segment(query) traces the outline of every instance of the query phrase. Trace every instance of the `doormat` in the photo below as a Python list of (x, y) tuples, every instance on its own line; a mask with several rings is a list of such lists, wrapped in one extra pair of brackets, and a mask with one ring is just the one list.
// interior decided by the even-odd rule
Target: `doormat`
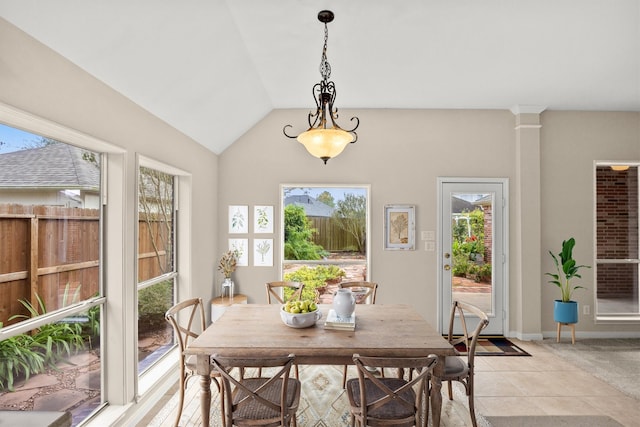
[[(530, 354), (513, 343), (505, 337), (480, 337), (477, 342), (476, 347), (476, 356), (531, 356)], [(461, 354), (466, 354), (466, 346), (463, 342), (455, 346), (456, 350)]]

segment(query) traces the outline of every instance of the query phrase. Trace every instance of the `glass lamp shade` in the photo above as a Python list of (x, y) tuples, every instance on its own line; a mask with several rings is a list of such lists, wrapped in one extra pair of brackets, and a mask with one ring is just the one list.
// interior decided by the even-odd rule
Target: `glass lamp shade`
[(627, 165), (612, 165), (611, 168), (612, 170), (617, 171), (625, 171), (629, 169), (629, 166)]
[(354, 140), (353, 134), (340, 129), (330, 128), (332, 129), (312, 129), (304, 132), (297, 136), (297, 140), (304, 145), (308, 152), (312, 155), (325, 161), (340, 154), (348, 144)]

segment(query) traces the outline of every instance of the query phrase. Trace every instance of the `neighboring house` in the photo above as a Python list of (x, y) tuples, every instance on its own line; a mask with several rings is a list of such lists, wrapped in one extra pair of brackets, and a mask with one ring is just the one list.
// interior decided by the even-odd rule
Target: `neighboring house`
[(293, 195), (285, 197), (285, 206), (292, 204), (303, 207), (306, 215), (309, 218), (317, 217), (322, 218), (331, 218), (334, 209), (312, 197), (307, 195)]
[(9, 153), (0, 154), (0, 203), (17, 203), (27, 205), (36, 205), (57, 206), (98, 209), (100, 205), (99, 190), (100, 171), (97, 164), (99, 157), (86, 150), (62, 143), (53, 143), (39, 148), (27, 149)]

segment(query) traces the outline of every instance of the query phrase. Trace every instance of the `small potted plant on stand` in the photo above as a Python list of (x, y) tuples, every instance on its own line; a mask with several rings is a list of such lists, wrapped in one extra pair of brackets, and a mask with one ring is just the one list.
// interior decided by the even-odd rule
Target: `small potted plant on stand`
[(218, 269), (224, 276), (224, 280), (221, 287), (221, 296), (223, 297), (228, 296), (232, 300), (234, 293), (234, 283), (231, 279), (231, 275), (236, 269), (237, 263), (237, 259), (235, 251), (229, 250), (223, 254), (219, 262)]
[[(584, 265), (577, 265), (576, 261), (573, 259), (572, 252), (575, 245), (574, 237), (562, 242), (562, 250), (557, 256), (549, 251), (556, 267), (556, 273), (545, 273), (553, 279), (548, 282), (554, 284), (561, 290), (561, 298), (556, 300), (554, 304), (554, 321), (558, 323), (558, 338), (559, 340), (560, 325), (565, 324), (572, 325), (578, 322), (578, 305), (576, 301), (571, 300), (573, 292), (578, 289), (586, 289), (582, 286), (574, 285), (570, 281), (575, 278), (582, 278), (578, 271), (582, 268), (590, 268), (590, 266)], [(573, 332), (571, 340), (575, 340)]]

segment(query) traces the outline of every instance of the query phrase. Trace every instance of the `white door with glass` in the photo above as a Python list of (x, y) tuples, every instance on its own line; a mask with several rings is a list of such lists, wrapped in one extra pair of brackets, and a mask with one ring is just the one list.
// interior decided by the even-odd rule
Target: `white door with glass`
[(508, 181), (503, 179), (440, 178), (439, 182), (440, 202), (438, 259), (440, 294), (441, 332), (448, 332), (450, 309), (453, 301), (457, 300), (475, 305), (487, 313), (490, 322), (487, 328), (483, 331), (483, 335), (503, 335), (508, 317), (505, 282), (506, 272), (506, 233)]

